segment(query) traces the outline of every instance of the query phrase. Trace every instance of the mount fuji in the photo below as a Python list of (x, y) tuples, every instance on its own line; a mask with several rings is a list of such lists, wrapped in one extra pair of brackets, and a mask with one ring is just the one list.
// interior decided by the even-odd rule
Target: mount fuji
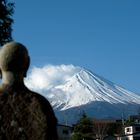
[[(63, 75), (56, 79), (55, 84), (51, 83), (51, 87), (50, 84), (47, 89), (46, 86), (39, 87), (35, 86), (35, 80), (32, 78), (37, 78), (38, 74), (37, 72), (35, 75), (35, 71), (31, 73), (29, 77), (25, 80), (26, 85), (31, 89), (40, 93), (48, 99), (53, 107), (57, 117), (60, 123), (65, 123), (70, 124), (74, 123), (79, 119), (80, 115), (84, 112), (90, 117), (103, 118), (108, 118), (121, 119), (121, 117), (128, 117), (128, 115), (137, 113), (137, 110), (140, 105), (140, 96), (121, 87), (112, 82), (85, 69), (78, 67), (73, 66), (71, 67), (75, 69), (74, 70), (72, 74), (65, 73), (65, 79)], [(43, 83), (44, 79), (42, 82), (41, 75), (39, 78), (41, 83)], [(60, 67), (62, 68), (67, 67), (67, 65), (63, 66)], [(48, 67), (46, 67), (42, 70), (47, 70)], [(43, 69), (35, 69), (40, 71)], [(45, 71), (46, 74), (49, 71)], [(60, 79), (62, 78), (63, 80)]]

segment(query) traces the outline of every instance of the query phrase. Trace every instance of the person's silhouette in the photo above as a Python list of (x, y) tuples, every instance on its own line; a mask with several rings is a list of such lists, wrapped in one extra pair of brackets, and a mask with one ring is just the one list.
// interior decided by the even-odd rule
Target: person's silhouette
[(0, 140), (57, 140), (57, 129), (56, 131), (57, 124), (57, 120), (55, 116), (52, 108), (49, 102), (42, 96), (35, 92), (31, 91), (24, 85), (24, 81), (23, 81), (29, 66), (29, 58), (27, 49), (22, 44), (14, 42), (10, 42), (12, 43), (8, 43), (1, 48), (0, 53), (0, 67), (2, 78), (2, 83), (0, 86)]

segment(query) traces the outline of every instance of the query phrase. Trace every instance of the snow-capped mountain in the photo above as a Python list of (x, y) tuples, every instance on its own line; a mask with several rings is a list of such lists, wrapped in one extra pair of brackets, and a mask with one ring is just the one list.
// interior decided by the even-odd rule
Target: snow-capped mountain
[(55, 105), (57, 109), (60, 105), (62, 111), (73, 107), (77, 107), (83, 105), (88, 104), (92, 102), (98, 101), (103, 102), (107, 102), (111, 104), (118, 104), (120, 103), (125, 104), (130, 103), (135, 104), (133, 103), (140, 104), (140, 96), (137, 95), (114, 84), (86, 70), (82, 69), (81, 71), (76, 74), (68, 80), (67, 80), (65, 84), (61, 85), (59, 85), (50, 90), (50, 92), (48, 95), (54, 107)]
[[(88, 115), (92, 117), (98, 117), (103, 118), (112, 117), (119, 118), (123, 115), (127, 116), (128, 114), (132, 114), (136, 113), (137, 108), (140, 104), (140, 96), (125, 89), (89, 71), (85, 69), (81, 68), (78, 67), (78, 71), (77, 69), (71, 76), (69, 76), (62, 81), (64, 82), (57, 82), (58, 84), (53, 85), (46, 89), (46, 88), (41, 89), (41, 93), (39, 90), (35, 90), (39, 92), (49, 100), (54, 108), (55, 111), (59, 121), (61, 122), (74, 123), (78, 119), (80, 114), (84, 111)], [(30, 84), (32, 83), (28, 84), (29, 79), (27, 81), (27, 86), (32, 85)], [(31, 88), (34, 90), (33, 86)]]

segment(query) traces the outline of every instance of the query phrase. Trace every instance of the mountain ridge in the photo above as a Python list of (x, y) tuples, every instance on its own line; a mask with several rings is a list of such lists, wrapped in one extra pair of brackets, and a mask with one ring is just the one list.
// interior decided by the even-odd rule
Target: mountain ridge
[[(108, 117), (121, 118), (123, 112), (125, 111), (126, 114), (136, 114), (137, 109), (140, 105), (140, 97), (139, 95), (132, 92), (102, 77), (95, 74), (90, 71), (83, 68), (78, 68), (78, 70), (73, 70), (76, 71), (69, 75), (68, 77), (66, 73), (64, 80), (61, 83), (57, 82), (59, 84), (55, 85), (51, 85), (50, 87), (52, 88), (45, 88), (41, 89), (41, 93), (38, 89), (39, 92), (49, 100), (53, 107), (55, 111), (57, 117), (60, 122), (64, 122), (64, 114), (68, 114), (67, 115), (69, 119), (69, 123), (74, 123), (78, 118), (78, 112), (85, 112), (91, 117), (106, 118)], [(64, 70), (67, 67), (63, 67)], [(57, 79), (58, 81), (62, 79)], [(74, 69), (74, 67), (71, 68)]]
[[(56, 90), (58, 90), (65, 94), (63, 97), (63, 100), (65, 96), (66, 97), (66, 101), (61, 104), (68, 104), (61, 110), (66, 109), (67, 109), (70, 107), (74, 107), (80, 105), (86, 104), (93, 101), (104, 101), (112, 103), (124, 103), (122, 104), (131, 103), (135, 103), (140, 104), (140, 96), (129, 91), (117, 85), (112, 82), (105, 82), (101, 79), (94, 75), (90, 72), (90, 73), (86, 70), (82, 70), (76, 74), (62, 85), (60, 85), (54, 88), (53, 90), (54, 94)], [(79, 92), (81, 92), (80, 94), (79, 96)], [(62, 99), (60, 98), (59, 98), (60, 100)], [(77, 101), (76, 99), (77, 97)]]

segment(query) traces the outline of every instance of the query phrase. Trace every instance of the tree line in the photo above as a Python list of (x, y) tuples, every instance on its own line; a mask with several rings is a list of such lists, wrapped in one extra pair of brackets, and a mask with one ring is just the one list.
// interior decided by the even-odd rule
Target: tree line
[(121, 135), (122, 133), (123, 125), (122, 127), (122, 122), (118, 121), (119, 122), (109, 122), (101, 120), (96, 119), (92, 119), (86, 116), (88, 115), (84, 114), (83, 114), (80, 119), (74, 127), (73, 133), (71, 139), (72, 140), (93, 140), (97, 139), (104, 140), (105, 137), (108, 136), (115, 136), (115, 134), (117, 134)]

